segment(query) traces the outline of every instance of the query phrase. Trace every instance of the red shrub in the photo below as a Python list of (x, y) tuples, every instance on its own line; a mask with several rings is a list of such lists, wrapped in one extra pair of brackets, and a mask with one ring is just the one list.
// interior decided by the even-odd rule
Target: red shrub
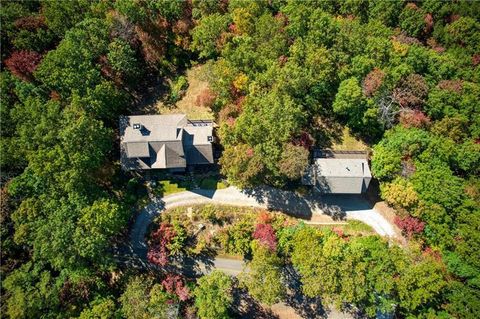
[(268, 224), (272, 221), (272, 217), (267, 211), (263, 210), (259, 213), (259, 214), (257, 219), (260, 224)]
[(182, 301), (184, 301), (188, 299), (190, 295), (190, 291), (189, 290), (187, 286), (186, 288), (184, 281), (180, 275), (172, 274), (167, 274), (166, 278), (161, 283), (163, 287), (166, 291), (168, 293), (176, 295)]
[(40, 62), (42, 58), (41, 54), (33, 51), (15, 51), (9, 58), (5, 60), (5, 64), (7, 68), (11, 73), (20, 78), (24, 80), (28, 81), (32, 80), (32, 74), (35, 70)]
[(425, 256), (429, 256), (433, 257), (436, 261), (441, 262), (442, 258), (441, 259), (441, 255), (438, 251), (434, 250), (430, 247), (426, 247), (423, 252), (423, 253)]
[(204, 89), (197, 97), (195, 103), (196, 106), (200, 106), (211, 107), (213, 104), (216, 98), (215, 94), (211, 90), (207, 88), (208, 89)]
[(404, 217), (403, 218), (398, 216), (396, 216), (394, 220), (394, 222), (409, 238), (416, 234), (423, 232), (425, 225), (425, 223), (419, 219), (410, 216)]
[(50, 92), (50, 99), (54, 100), (55, 101), (59, 101), (61, 98), (60, 94), (56, 91), (55, 92), (54, 90)]
[(380, 87), (382, 85), (385, 74), (383, 71), (377, 68), (374, 68), (365, 78), (363, 82), (363, 90), (364, 94), (368, 97), (374, 95), (375, 93)]
[(301, 146), (308, 150), (313, 146), (314, 141), (310, 134), (309, 133), (304, 131), (304, 132), (301, 133), (300, 136), (296, 137), (292, 140), (292, 144), (293, 144), (296, 146)]
[(172, 31), (176, 34), (188, 34), (189, 31), (191, 27), (191, 23), (189, 19), (185, 19), (185, 18), (177, 21), (172, 28)]
[(265, 245), (268, 248), (273, 251), (275, 251), (277, 246), (277, 240), (274, 229), (273, 228), (270, 224), (257, 224), (256, 228), (253, 234), (253, 238), (258, 240), (261, 244)]
[(246, 151), (246, 155), (249, 157), (253, 157), (254, 156), (254, 152), (253, 148), (248, 148)]
[(173, 228), (170, 224), (162, 223), (157, 231), (156, 231), (151, 235), (151, 239), (149, 242), (149, 249), (147, 254), (147, 258), (151, 263), (156, 264), (161, 266), (165, 266), (168, 262), (168, 257), (170, 252), (168, 246), (175, 235)]
[(393, 37), (394, 40), (404, 44), (410, 44), (408, 45), (414, 44), (422, 45), (420, 44), (422, 44), (418, 39), (414, 37), (410, 37), (402, 33), (401, 34), (394, 36)]

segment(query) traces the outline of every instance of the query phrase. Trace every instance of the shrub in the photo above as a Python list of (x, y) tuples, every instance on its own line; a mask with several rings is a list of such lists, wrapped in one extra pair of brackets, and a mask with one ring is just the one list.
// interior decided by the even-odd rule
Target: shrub
[(188, 82), (186, 77), (184, 76), (179, 76), (176, 80), (170, 83), (170, 93), (168, 101), (170, 103), (174, 103), (180, 100), (184, 94), (186, 89), (188, 88)]
[(402, 231), (405, 234), (410, 238), (414, 235), (421, 233), (424, 230), (425, 224), (424, 222), (417, 218), (409, 216), (403, 217), (396, 216), (394, 220), (394, 222)]
[(162, 285), (166, 292), (172, 294), (176, 295), (179, 299), (179, 300), (183, 301), (187, 300), (190, 296), (190, 292), (183, 279), (180, 275), (172, 274), (167, 274), (166, 278), (162, 281)]
[(151, 236), (150, 244), (149, 249), (147, 254), (147, 258), (151, 263), (163, 266), (167, 265), (168, 261), (168, 257), (170, 253), (169, 247), (175, 235), (174, 231), (173, 226), (167, 223), (162, 223), (158, 229)]
[(216, 96), (213, 91), (207, 88), (208, 89), (205, 89), (198, 95), (196, 99), (195, 104), (197, 106), (211, 107), (215, 101), (216, 97)]
[(275, 232), (273, 228), (270, 224), (257, 224), (256, 228), (253, 234), (253, 238), (258, 240), (261, 244), (268, 248), (272, 251), (276, 251), (277, 245), (277, 240)]

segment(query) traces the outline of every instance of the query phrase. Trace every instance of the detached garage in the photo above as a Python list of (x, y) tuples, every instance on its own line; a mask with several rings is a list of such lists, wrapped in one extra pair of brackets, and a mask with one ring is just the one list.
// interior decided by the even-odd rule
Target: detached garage
[(353, 159), (331, 158), (316, 158), (307, 170), (302, 180), (302, 184), (312, 186), (321, 193), (330, 194), (360, 194), (366, 192), (371, 179), (371, 173), (366, 159)]

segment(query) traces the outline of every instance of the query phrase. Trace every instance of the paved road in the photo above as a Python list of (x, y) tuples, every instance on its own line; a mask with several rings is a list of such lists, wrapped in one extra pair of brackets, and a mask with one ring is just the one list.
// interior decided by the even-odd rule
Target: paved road
[[(145, 261), (147, 252), (145, 237), (148, 226), (157, 215), (163, 210), (176, 207), (212, 203), (256, 207), (282, 211), (290, 215), (308, 220), (313, 216), (323, 214), (330, 216), (333, 220), (350, 219), (359, 220), (369, 225), (379, 234), (383, 236), (395, 236), (392, 225), (369, 204), (366, 200), (359, 196), (351, 195), (319, 196), (301, 196), (289, 191), (284, 191), (268, 187), (245, 191), (234, 187), (220, 190), (198, 190), (181, 192), (161, 198), (156, 198), (148, 205), (140, 211), (136, 218), (130, 234), (130, 246), (127, 253), (133, 257)], [(241, 260), (217, 258), (213, 262), (215, 266), (231, 274), (238, 274), (245, 266)], [(200, 271), (207, 271), (212, 268), (200, 263)]]

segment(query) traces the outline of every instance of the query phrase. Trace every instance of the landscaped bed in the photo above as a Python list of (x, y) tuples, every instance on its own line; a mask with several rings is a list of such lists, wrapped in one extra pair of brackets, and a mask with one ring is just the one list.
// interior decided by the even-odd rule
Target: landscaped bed
[[(251, 252), (251, 242), (268, 228), (267, 233), (272, 232), (270, 241), (276, 241), (290, 228), (304, 222), (280, 212), (269, 212), (258, 208), (217, 205), (198, 205), (194, 206), (173, 208), (161, 213), (150, 226), (149, 244), (151, 252), (156, 249), (162, 263), (168, 263), (169, 258), (198, 257), (202, 255), (216, 256), (215, 255), (243, 257), (248, 258)], [(324, 231), (332, 231), (343, 237), (371, 235), (376, 233), (367, 225), (358, 221), (348, 221), (343, 223), (313, 226)], [(163, 240), (164, 246), (159, 245)], [(177, 191), (180, 188), (172, 188)]]

